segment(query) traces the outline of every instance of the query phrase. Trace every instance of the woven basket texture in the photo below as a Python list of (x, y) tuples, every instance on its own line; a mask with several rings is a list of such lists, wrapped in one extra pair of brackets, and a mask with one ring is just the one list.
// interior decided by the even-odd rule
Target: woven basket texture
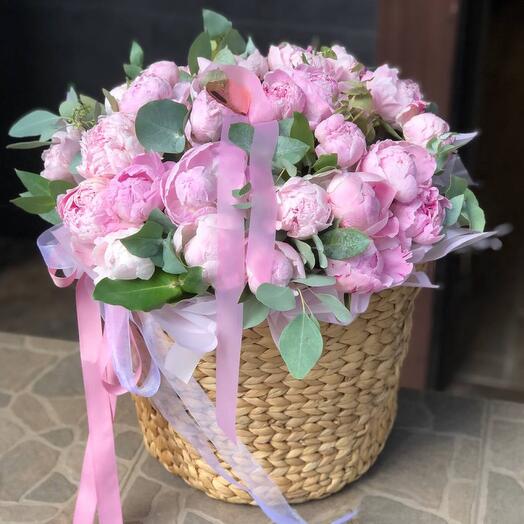
[[(373, 296), (368, 310), (348, 326), (321, 323), (324, 346), (323, 355), (304, 380), (292, 379), (265, 323), (244, 331), (240, 369), (237, 415), (237, 435), (281, 489), (288, 501), (296, 503), (326, 497), (362, 476), (376, 460), (390, 432), (396, 413), (400, 370), (409, 345), (414, 300), (417, 290), (411, 287), (397, 287)], [(168, 470), (213, 498), (233, 503), (254, 503), (249, 495), (215, 474), (190, 445), (176, 433), (146, 398), (135, 397), (136, 408), (146, 447)], [(210, 352), (199, 364), (194, 376), (214, 402), (215, 398), (215, 354)], [(221, 461), (225, 469), (231, 469)]]

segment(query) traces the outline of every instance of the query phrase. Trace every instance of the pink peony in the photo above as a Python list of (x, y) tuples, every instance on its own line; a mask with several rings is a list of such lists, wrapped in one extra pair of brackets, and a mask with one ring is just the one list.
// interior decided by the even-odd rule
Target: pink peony
[(389, 67), (388, 65), (382, 65), (373, 72), (368, 74), (366, 78), (367, 82), (367, 86), (371, 93), (375, 109), (383, 119), (391, 123), (397, 123), (403, 112), (409, 110), (412, 104), (415, 104), (421, 100), (422, 96), (418, 84), (411, 80), (403, 80), (399, 79), (399, 73), (398, 69)]
[(306, 49), (287, 43), (283, 43), (278, 46), (270, 46), (267, 57), (268, 65), (270, 70), (285, 69), (291, 69), (303, 63), (303, 55), (308, 56), (311, 54)]
[(161, 194), (166, 213), (175, 224), (187, 224), (195, 222), (199, 217), (216, 212), (217, 184), (216, 178), (218, 143), (209, 143), (194, 148), (186, 152), (165, 178), (161, 190)]
[(262, 85), (268, 99), (272, 102), (275, 107), (276, 114), (276, 118), (281, 119), (292, 117), (294, 112), (302, 112), (306, 104), (306, 96), (302, 90), (291, 78), (288, 74), (281, 70), (277, 70), (268, 73), (265, 77)]
[(436, 161), (424, 148), (404, 141), (383, 140), (373, 144), (358, 166), (361, 171), (378, 174), (396, 190), (396, 199), (400, 202), (409, 204), (417, 195), (420, 187), (424, 187), (429, 184), (436, 168)]
[(200, 91), (194, 100), (187, 127), (186, 128), (186, 134), (189, 140), (198, 144), (202, 144), (208, 142), (215, 142), (219, 140), (224, 115), (232, 112), (228, 108), (221, 104), (205, 90)]
[(237, 58), (237, 65), (245, 68), (255, 73), (261, 80), (268, 71), (268, 63), (267, 58), (262, 55), (256, 48), (250, 55), (245, 58)]
[(148, 153), (136, 157), (131, 165), (127, 167), (110, 181), (106, 196), (107, 202), (111, 209), (121, 220), (130, 224), (140, 224), (145, 222), (153, 209), (162, 207), (162, 200), (160, 194), (160, 186), (164, 171), (164, 165), (157, 153)]
[(76, 170), (85, 178), (97, 176), (113, 176), (131, 164), (133, 159), (144, 152), (144, 149), (136, 137), (133, 120), (127, 115), (120, 113), (114, 113), (108, 116), (101, 117), (95, 126), (83, 134), (81, 141), (82, 162)]
[(431, 113), (421, 113), (409, 119), (402, 127), (404, 137), (406, 141), (420, 146), (425, 147), (430, 140), (443, 134), (449, 132), (449, 124), (441, 118)]
[(171, 85), (165, 80), (157, 76), (143, 73), (134, 80), (122, 96), (119, 106), (120, 111), (134, 116), (142, 106), (149, 102), (159, 100), (172, 98), (173, 90)]
[(76, 187), (59, 196), (57, 204), (57, 211), (64, 224), (69, 230), (74, 240), (86, 243), (91, 243), (96, 239), (120, 228), (121, 226), (117, 218), (112, 214), (105, 197), (110, 180), (104, 176), (84, 180)]
[(365, 252), (346, 260), (328, 260), (327, 274), (336, 278), (338, 288), (345, 293), (368, 294), (377, 292), (401, 284), (413, 270), (413, 264), (409, 263), (410, 252), (404, 251), (395, 239), (387, 239), (370, 243)]
[(185, 261), (190, 267), (199, 266), (203, 268), (203, 278), (213, 286), (217, 275), (218, 261), (218, 218), (216, 214), (209, 214), (198, 219), (195, 235), (186, 243), (184, 250)]
[(81, 134), (79, 130), (72, 126), (67, 126), (66, 130), (60, 130), (53, 134), (51, 146), (42, 153), (42, 159), (44, 162), (44, 168), (41, 172), (41, 175), (48, 180), (57, 180), (74, 181), (69, 168), (72, 161), (76, 155), (80, 150), (80, 145), (79, 143)]
[[(118, 105), (119, 105), (124, 94), (128, 90), (128, 85), (125, 83), (115, 87), (109, 91), (112, 96), (116, 101)], [(106, 114), (109, 115), (114, 112), (108, 99), (106, 97), (104, 101), (104, 106)]]
[(328, 201), (328, 195), (323, 188), (313, 183), (298, 177), (293, 177), (277, 190), (277, 198), (279, 206), (277, 228), (287, 231), (288, 236), (295, 238), (308, 238), (329, 227), (332, 221), (332, 213)]
[(340, 114), (333, 114), (317, 126), (315, 130), (315, 136), (319, 143), (315, 150), (318, 156), (326, 154), (337, 154), (338, 164), (341, 168), (349, 168), (356, 164), (366, 152), (366, 141), (362, 132), (358, 126), (350, 122), (345, 121), (344, 117)]
[(177, 66), (175, 62), (169, 61), (156, 61), (150, 65), (143, 71), (142, 75), (147, 76), (154, 76), (159, 78), (165, 81), (173, 88), (178, 81), (179, 77), (179, 71)]
[(352, 55), (348, 53), (345, 47), (338, 45), (333, 45), (331, 48), (336, 55), (336, 60), (328, 57), (327, 61), (329, 64), (337, 81), (358, 80), (360, 77), (359, 68), (360, 64)]
[(398, 232), (398, 221), (391, 216), (390, 208), (396, 192), (388, 183), (376, 175), (356, 172), (357, 173), (338, 173), (330, 182), (327, 190), (334, 217), (340, 219), (340, 226), (355, 228), (369, 235), (380, 236), (395, 236)]
[(334, 111), (334, 106), (338, 92), (338, 84), (335, 78), (328, 72), (319, 67), (304, 65), (299, 65), (291, 72), (291, 76), (295, 83), (301, 88), (305, 95), (306, 99), (306, 104), (304, 112), (309, 121), (311, 127), (314, 128), (323, 120), (330, 116)]
[[(283, 287), (287, 286), (292, 279), (305, 277), (305, 271), (303, 262), (298, 252), (287, 243), (276, 241), (273, 256), (271, 280), (272, 284)], [(256, 279), (255, 275), (251, 272), (249, 267), (247, 267), (248, 282), (251, 289), (254, 293), (261, 283)]]
[(407, 204), (394, 203), (392, 207), (393, 212), (398, 219), (400, 228), (402, 235), (408, 242), (412, 240), (419, 244), (428, 245), (436, 243), (443, 238), (442, 231), (443, 224), (445, 217), (446, 209), (450, 207), (450, 203), (445, 197), (441, 195), (436, 187), (422, 188), (418, 195), (411, 203)]

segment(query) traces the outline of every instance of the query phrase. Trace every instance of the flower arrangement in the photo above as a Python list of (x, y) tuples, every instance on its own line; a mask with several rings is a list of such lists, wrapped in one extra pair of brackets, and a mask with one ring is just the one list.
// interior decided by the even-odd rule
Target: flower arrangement
[[(223, 16), (204, 9), (204, 30), (191, 45), (186, 66), (160, 60), (144, 68), (142, 47), (133, 42), (123, 84), (103, 92), (103, 103), (70, 88), (57, 113), (36, 109), (16, 122), (9, 131), (11, 137), (37, 139), (10, 144), (10, 149), (44, 148), (42, 173), (15, 171), (27, 190), (12, 203), (54, 225), (39, 238), (39, 246), (55, 283), (63, 287), (78, 279), (77, 306), (90, 435), (80, 490), (91, 490), (91, 498), (79, 497), (76, 514), (93, 514), (81, 501), (96, 500), (101, 522), (121, 522), (114, 451), (106, 438), (111, 432), (115, 389), (108, 386), (108, 377), (115, 375), (122, 389), (152, 399), (156, 407), (205, 458), (211, 453), (200, 439), (202, 432), (238, 473), (250, 495), (275, 522), (303, 522), (244, 448), (230, 447), (235, 439), (235, 405), (242, 331), (268, 322), (273, 338), (292, 377), (305, 378), (324, 352), (320, 322), (347, 325), (366, 309), (372, 295), (397, 286), (433, 287), (420, 265), (494, 234), (484, 231), (485, 220), (457, 151), (476, 135), (453, 133), (414, 81), (400, 78), (398, 70), (385, 65), (369, 70), (341, 46), (303, 48), (286, 43), (271, 47), (266, 57)], [(191, 376), (202, 354), (216, 349), (216, 411)], [(140, 351), (131, 324), (138, 328), (149, 353)], [(98, 464), (113, 464), (101, 473)], [(209, 459), (217, 474), (225, 473)], [(108, 492), (103, 501), (94, 494)], [(166, 397), (165, 382), (173, 389)], [(144, 367), (135, 362), (150, 358)]]

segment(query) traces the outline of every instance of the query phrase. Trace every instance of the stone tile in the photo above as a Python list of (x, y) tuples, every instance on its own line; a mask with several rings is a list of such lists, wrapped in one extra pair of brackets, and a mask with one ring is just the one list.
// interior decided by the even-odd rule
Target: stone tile
[(130, 394), (126, 394), (118, 398), (117, 403), (115, 422), (117, 424), (123, 424), (134, 427), (137, 427), (137, 417), (134, 402)]
[(0, 392), (0, 408), (7, 407), (9, 404), (11, 399), (11, 395), (8, 395), (10, 394)]
[(25, 348), (60, 354), (78, 352), (79, 350), (79, 346), (77, 342), (53, 338), (29, 336), (25, 338)]
[(184, 518), (182, 522), (184, 524), (214, 524), (218, 521), (214, 520), (210, 520), (202, 515), (190, 511), (186, 513)]
[(490, 447), (491, 453), (491, 461), (494, 466), (503, 468), (518, 473), (524, 471), (524, 423), (499, 420), (494, 420), (492, 428)]
[(378, 496), (367, 496), (363, 499), (358, 516), (358, 523), (367, 524), (431, 524), (447, 524), (445, 520), (437, 516), (427, 512), (411, 508), (399, 502)]
[(49, 416), (44, 405), (33, 395), (28, 393), (24, 393), (15, 398), (11, 409), (15, 415), (34, 431), (40, 431), (48, 429), (55, 425)]
[(24, 435), (24, 429), (20, 426), (11, 420), (4, 416), (0, 425), (0, 452), (4, 453), (17, 443)]
[(74, 436), (73, 431), (68, 428), (59, 428), (61, 429), (52, 430), (42, 434), (41, 436), (49, 442), (54, 445), (58, 447), (64, 447), (68, 446), (72, 443)]
[(167, 486), (171, 489), (175, 488), (177, 491), (190, 492), (194, 489), (189, 486), (178, 476), (171, 473), (153, 457), (148, 453), (146, 452), (145, 457), (140, 467), (141, 472), (146, 476)]
[(424, 403), (424, 399), (421, 393), (406, 389), (399, 392), (398, 401), (399, 405), (397, 417), (395, 423), (395, 427), (412, 428), (430, 429), (432, 425), (432, 415), (428, 408)]
[(20, 334), (6, 332), (2, 331), (0, 334), (0, 347), (6, 347), (20, 349), (24, 347), (25, 343), (25, 336)]
[(481, 451), (480, 446), (480, 440), (469, 438), (457, 438), (456, 450), (453, 465), (453, 478), (474, 480), (478, 478), (480, 470)]
[(23, 524), (42, 522), (55, 516), (58, 510), (50, 505), (29, 505), (17, 503), (13, 505), (0, 505), (0, 522), (5, 523), (25, 523)]
[(16, 501), (38, 482), (50, 473), (57, 461), (59, 453), (53, 449), (38, 441), (27, 441), (21, 443), (0, 458), (0, 470), (4, 479), (9, 479), (9, 482), (4, 482), (0, 483), (0, 500), (11, 501)]
[(150, 513), (152, 501), (161, 488), (160, 484), (142, 477), (136, 477), (128, 490), (123, 503), (124, 521), (126, 522), (136, 520), (140, 521)]
[(364, 479), (366, 486), (379, 490), (385, 493), (404, 497), (429, 508), (435, 508), (439, 507), (443, 497), (444, 489), (448, 481), (448, 469), (452, 461), (454, 450), (454, 441), (453, 437), (423, 433), (413, 433), (403, 430), (394, 430), (377, 462)]
[(434, 431), (459, 434), (464, 434), (469, 436), (480, 437), (482, 430), (482, 417), (485, 401), (477, 399), (471, 399), (458, 397), (454, 397), (435, 392), (428, 392), (426, 395), (426, 402), (434, 417)]
[(46, 397), (69, 396), (83, 396), (83, 383), (79, 355), (75, 353), (65, 357), (60, 361), (34, 384), (33, 391), (36, 393)]
[(484, 524), (522, 524), (523, 511), (524, 505), (524, 491), (520, 485), (513, 479), (507, 476), (494, 472), (490, 472), (488, 480), (487, 507)]
[(70, 479), (77, 483), (80, 479), (80, 474), (82, 466), (85, 448), (85, 443), (76, 443), (76, 442), (68, 448), (63, 454), (63, 462), (65, 466), (66, 471)]
[(462, 524), (467, 524), (471, 522), (473, 517), (472, 511), (475, 498), (476, 489), (474, 484), (466, 482), (455, 482), (450, 483), (448, 494), (448, 513), (451, 518)]
[(142, 436), (136, 431), (125, 431), (116, 436), (115, 443), (115, 447), (117, 456), (121, 458), (129, 460), (133, 458), (140, 447), (142, 443)]
[(12, 392), (16, 392), (22, 389), (29, 384), (36, 374), (37, 374), (53, 362), (56, 358), (52, 356), (20, 349), (14, 349), (2, 348), (0, 351), (2, 365), (0, 367), (0, 388)]
[(170, 490), (166, 490), (158, 494), (155, 498), (148, 516), (143, 519), (142, 524), (170, 524), (179, 523), (179, 517), (183, 514), (185, 505), (183, 495)]
[(52, 503), (63, 503), (69, 500), (73, 496), (76, 491), (77, 487), (67, 480), (62, 474), (54, 472), (45, 480), (28, 494), (25, 498), (36, 501)]
[(86, 413), (85, 399), (81, 397), (76, 398), (72, 397), (67, 397), (63, 398), (57, 397), (55, 398), (49, 398), (48, 401), (59, 421), (66, 425), (76, 426), (82, 417), (84, 417)]
[(506, 418), (514, 420), (524, 420), (524, 404), (514, 403), (516, 402), (495, 401), (491, 401), (491, 409), (490, 411), (492, 416), (497, 417)]

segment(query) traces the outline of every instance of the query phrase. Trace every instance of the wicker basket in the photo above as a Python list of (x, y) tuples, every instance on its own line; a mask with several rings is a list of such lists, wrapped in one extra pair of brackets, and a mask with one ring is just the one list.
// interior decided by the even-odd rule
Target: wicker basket
[[(363, 475), (375, 461), (385, 443), (395, 418), (400, 369), (409, 345), (415, 288), (401, 287), (385, 291), (372, 298), (368, 311), (348, 327), (323, 323), (324, 350), (322, 357), (304, 380), (296, 380), (290, 376), (265, 324), (245, 331), (241, 356), (237, 418), (237, 434), (277, 484), (290, 502), (299, 502), (326, 497)], [(213, 498), (234, 503), (252, 503), (252, 499), (245, 493), (215, 474), (190, 445), (179, 436), (145, 398), (135, 398), (138, 417), (147, 448), (167, 469)], [(215, 400), (215, 355), (210, 353), (200, 363), (194, 376), (211, 398)]]

